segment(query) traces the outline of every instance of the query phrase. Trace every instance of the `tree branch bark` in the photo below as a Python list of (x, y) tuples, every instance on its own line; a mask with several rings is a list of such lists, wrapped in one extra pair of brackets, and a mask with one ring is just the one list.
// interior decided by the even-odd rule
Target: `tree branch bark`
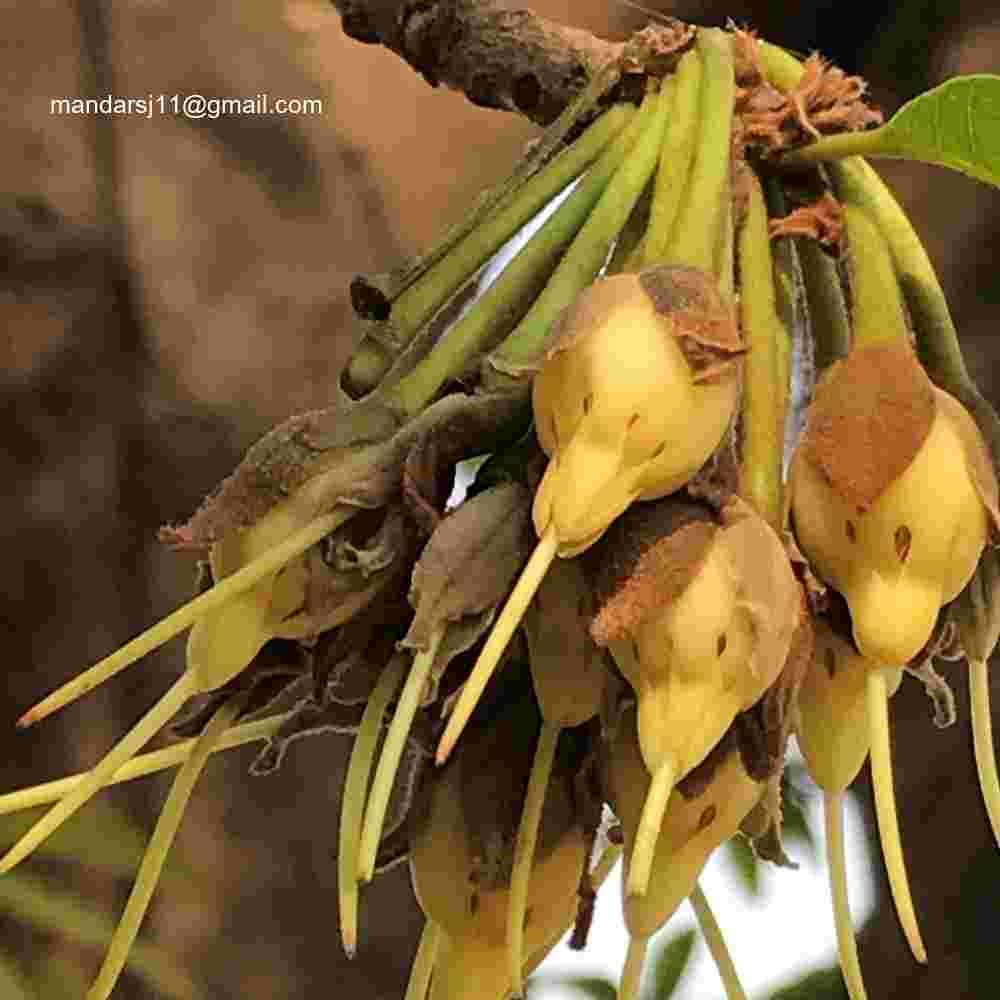
[(433, 86), (441, 84), (460, 91), (478, 106), (519, 112), (540, 125), (549, 125), (601, 67), (622, 56), (626, 45), (597, 38), (588, 32), (556, 24), (525, 10), (507, 10), (491, 0), (331, 0), (342, 17), (344, 33), (360, 42), (383, 45), (399, 55)]

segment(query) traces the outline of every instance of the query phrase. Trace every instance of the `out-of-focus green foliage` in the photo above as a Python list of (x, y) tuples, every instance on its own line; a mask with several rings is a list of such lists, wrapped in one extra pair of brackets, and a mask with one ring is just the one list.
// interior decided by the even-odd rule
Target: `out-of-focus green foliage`
[[(786, 845), (804, 852), (813, 860), (818, 858), (817, 838), (809, 823), (805, 809), (809, 783), (802, 764), (791, 763), (786, 770), (782, 791), (783, 817), (783, 838)], [(656, 957), (651, 973), (645, 979), (645, 1000), (664, 1000), (675, 995), (694, 949), (697, 932), (689, 930), (667, 939)], [(846, 1000), (847, 995), (839, 969), (835, 966), (808, 971), (798, 980), (782, 988), (771, 996), (770, 1000)], [(735, 878), (752, 899), (760, 892), (760, 864), (748, 842), (743, 837), (737, 837), (726, 844), (726, 856), (733, 869)], [(582, 996), (597, 1000), (613, 1000), (617, 989), (612, 981), (598, 977), (566, 977), (557, 979), (543, 979), (539, 984), (570, 987)], [(540, 996), (541, 990), (536, 987), (533, 995)]]
[[(791, 848), (792, 859), (796, 860), (797, 853), (803, 852), (814, 861), (818, 858), (816, 838), (808, 823), (804, 809), (805, 801), (809, 793), (803, 790), (809, 784), (802, 765), (793, 763), (787, 767), (782, 787), (783, 837), (786, 848)], [(725, 855), (741, 885), (752, 898), (758, 898), (760, 891), (760, 865), (748, 841), (742, 837), (735, 837), (725, 845)]]
[[(643, 1000), (667, 1000), (674, 995), (687, 968), (696, 942), (695, 930), (687, 930), (669, 938), (662, 944), (644, 978)], [(568, 976), (541, 978), (529, 983), (527, 990), (529, 998), (540, 998), (544, 987), (553, 986), (567, 987), (592, 1000), (616, 1000), (617, 988), (614, 982), (604, 977), (579, 977)]]
[(744, 837), (736, 837), (725, 844), (725, 856), (736, 878), (751, 898), (758, 898), (760, 891), (760, 878), (759, 863), (749, 842)]
[(695, 930), (688, 930), (669, 939), (664, 944), (655, 958), (652, 971), (654, 987), (650, 1000), (661, 1000), (673, 996), (682, 977), (687, 968), (696, 940)]
[[(601, 977), (588, 977), (582, 976), (577, 978), (555, 979), (544, 979), (544, 986), (555, 985), (568, 986), (581, 995), (592, 1000), (615, 1000), (617, 993), (616, 987), (611, 980)], [(544, 990), (539, 986), (532, 987), (530, 981), (527, 987), (527, 994), (530, 1000), (540, 996)]]
[[(117, 917), (94, 908), (88, 901), (55, 883), (51, 877), (44, 879), (21, 868), (0, 878), (0, 913), (9, 915), (43, 935), (61, 937), (93, 949), (97, 956), (111, 938)], [(145, 850), (144, 833), (107, 802), (94, 802), (44, 844), (38, 853), (48, 860), (85, 865), (117, 877), (132, 878)], [(82, 972), (72, 961), (58, 955), (47, 957), (33, 970), (22, 969), (0, 951), (0, 996), (7, 1000), (33, 1000), (39, 996), (49, 1000), (80, 1000), (88, 987)], [(177, 966), (161, 948), (139, 943), (132, 951), (129, 968), (162, 996), (174, 1000), (196, 1000), (202, 994), (187, 972)], [(38, 810), (0, 817), (0, 846), (11, 843), (37, 818)], [(168, 875), (176, 881), (193, 877), (182, 861), (171, 862)]]
[(785, 987), (772, 994), (770, 1000), (847, 1000), (848, 996), (839, 968), (835, 966), (809, 972), (796, 982)]

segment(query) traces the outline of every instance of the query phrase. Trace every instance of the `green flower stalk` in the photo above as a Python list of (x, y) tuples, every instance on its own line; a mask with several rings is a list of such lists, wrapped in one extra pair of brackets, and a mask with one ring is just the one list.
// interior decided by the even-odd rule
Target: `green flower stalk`
[(762, 189), (755, 175), (748, 172), (749, 203), (738, 243), (738, 254), (741, 279), (740, 315), (742, 329), (749, 346), (745, 364), (742, 403), (742, 449), (740, 493), (776, 531), (782, 531), (784, 433), (788, 394), (788, 378), (782, 346), (788, 342), (788, 332), (779, 314), (766, 206)]
[(674, 84), (668, 79), (658, 93), (649, 92), (642, 107), (650, 117), (628, 158), (623, 161), (542, 293), (514, 332), (490, 358), (491, 363), (502, 371), (514, 370), (535, 363), (556, 319), (594, 279), (600, 271), (617, 236), (624, 227), (632, 210), (655, 169), (666, 122), (673, 103)]
[(682, 200), (662, 257), (655, 262), (687, 265), (715, 275), (721, 281), (731, 267), (731, 262), (725, 260), (727, 245), (726, 227), (730, 220), (730, 182), (733, 109), (735, 93), (734, 62), (731, 34), (715, 29), (701, 29), (698, 34), (697, 49), (702, 65), (699, 114), (700, 130), (697, 149)]
[(848, 242), (847, 262), (852, 298), (852, 345), (866, 345), (907, 341), (909, 333), (902, 297), (888, 246), (875, 221), (856, 197), (856, 190), (850, 182), (850, 174), (843, 174), (833, 167), (837, 190), (840, 197)]
[(402, 757), (412, 724), (419, 707), (445, 631), (443, 625), (432, 633), (426, 650), (421, 651), (415, 656), (397, 703), (396, 710), (386, 736), (369, 799), (366, 806), (358, 852), (358, 874), (361, 882), (369, 882), (374, 876), (377, 855), (395, 775)]
[[(867, 674), (877, 671), (886, 680), (886, 697), (896, 693), (902, 678), (902, 668), (885, 668), (859, 655), (848, 640), (837, 633), (825, 619), (815, 619), (816, 647), (799, 692), (796, 734), (810, 776), (823, 791), (827, 858), (840, 963), (851, 1000), (867, 1000), (855, 941), (848, 898), (843, 838), (843, 795), (872, 751), (874, 733), (867, 688)], [(905, 915), (907, 936), (918, 954), (926, 954), (908, 893), (901, 896), (899, 912)], [(878, 824), (894, 841), (892, 817), (882, 812)], [(891, 886), (906, 889), (905, 868), (902, 875), (891, 878)], [(888, 730), (878, 726), (878, 737), (888, 739)], [(878, 759), (883, 767), (888, 755), (883, 749)], [(893, 853), (894, 863), (902, 860)]]
[(143, 858), (122, 917), (117, 926), (101, 969), (87, 996), (87, 1000), (107, 1000), (123, 970), (154, 892), (168, 854), (195, 785), (211, 753), (217, 748), (223, 735), (240, 711), (243, 699), (237, 695), (218, 709), (196, 742), (192, 752), (176, 775)]
[(594, 610), (594, 597), (579, 560), (559, 560), (552, 566), (538, 590), (524, 620), (534, 692), (540, 708), (542, 720), (515, 845), (507, 925), (508, 962), (515, 996), (522, 994), (521, 972), (525, 963), (524, 946), (529, 890), (545, 799), (555, 760), (560, 734), (565, 728), (578, 726), (597, 716), (601, 709), (609, 679), (602, 654), (588, 633)]
[(386, 712), (402, 681), (407, 662), (405, 655), (397, 654), (384, 668), (366, 705), (361, 724), (352, 749), (342, 795), (338, 851), (338, 885), (341, 938), (346, 955), (353, 957), (357, 948), (359, 869), (359, 850), (363, 817), (378, 740), (381, 733)]
[(695, 887), (689, 899), (701, 932), (716, 965), (726, 993), (727, 1000), (748, 1000), (741, 983), (731, 954), (726, 943), (720, 926), (700, 885), (696, 883)]
[(423, 1000), (427, 997), (434, 968), (437, 958), (442, 936), (441, 928), (431, 920), (427, 919), (418, 946), (417, 952), (411, 967), (411, 972), (404, 1000)]
[(845, 359), (850, 350), (851, 336), (850, 323), (836, 262), (813, 240), (801, 239), (798, 248), (814, 346), (814, 362), (817, 373), (821, 373), (836, 361)]
[[(513, 236), (569, 184), (586, 171), (635, 115), (635, 109), (627, 105), (615, 105), (601, 115), (582, 136), (492, 210), (421, 277), (403, 291), (393, 303), (387, 326), (393, 340), (402, 351), (449, 297)], [(370, 391), (388, 371), (391, 361), (382, 348), (368, 338), (347, 364), (347, 382), (356, 391)]]
[[(187, 739), (163, 749), (135, 756), (113, 773), (107, 781), (107, 785), (120, 783), (179, 766), (191, 755), (197, 743), (197, 739)], [(42, 783), (20, 790), (0, 795), (0, 816), (57, 802), (86, 779), (88, 771), (52, 781)], [(277, 733), (290, 716), (286, 713), (236, 726), (226, 731), (211, 752), (213, 753), (269, 739)]]
[(665, 261), (667, 245), (672, 236), (676, 220), (682, 204), (699, 139), (700, 97), (702, 77), (702, 60), (697, 48), (684, 55), (679, 62), (675, 76), (676, 85), (673, 112), (665, 130), (663, 149), (656, 174), (653, 200), (648, 231), (640, 244), (636, 270)]
[(485, 223), (498, 208), (516, 200), (520, 189), (538, 171), (545, 166), (576, 124), (591, 112), (605, 93), (614, 85), (621, 73), (621, 66), (617, 60), (612, 60), (594, 74), (573, 100), (568, 104), (530, 152), (503, 182), (482, 194), (471, 212), (445, 233), (432, 250), (420, 256), (410, 266), (386, 276), (376, 286), (363, 280), (359, 289), (352, 288), (352, 295), (358, 292), (360, 313), (385, 311), (467, 236)]
[(392, 390), (392, 397), (408, 414), (419, 412), (437, 393), (448, 378), (461, 374), (479, 353), (492, 349), (502, 340), (504, 349), (516, 350), (522, 334), (518, 323), (527, 312), (588, 219), (612, 178), (629, 158), (633, 146), (645, 133), (655, 112), (656, 102), (648, 99), (625, 127), (615, 138), (574, 190), (504, 270), (496, 281), (469, 312), (432, 350), (416, 369), (404, 377)]

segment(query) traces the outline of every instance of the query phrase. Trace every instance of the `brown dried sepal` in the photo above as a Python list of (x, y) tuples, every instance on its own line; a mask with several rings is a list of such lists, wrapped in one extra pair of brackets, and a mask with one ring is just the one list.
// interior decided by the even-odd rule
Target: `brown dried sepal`
[(930, 432), (936, 409), (933, 385), (908, 345), (899, 342), (856, 347), (844, 361), (834, 364), (818, 387), (801, 445), (804, 457), (819, 468), (835, 492), (863, 514), (909, 466)]
[(844, 232), (840, 203), (827, 191), (817, 200), (794, 210), (790, 214), (779, 219), (771, 219), (769, 225), (769, 232), (772, 239), (780, 237), (803, 237), (817, 241), (823, 246), (830, 248), (839, 248)]
[(503, 483), (468, 500), (443, 519), (425, 547), (413, 570), (409, 598), (416, 615), (401, 644), (409, 648), (428, 649), (434, 632), (467, 616), (477, 615), (494, 608), (504, 599), (531, 550), (532, 542), (530, 523), (531, 494), (520, 483)]
[(218, 709), (236, 695), (243, 694), (244, 700), (240, 707), (238, 718), (263, 712), (279, 697), (307, 675), (311, 664), (310, 651), (299, 644), (288, 640), (271, 640), (265, 644), (246, 668), (225, 685), (193, 700), (181, 718), (170, 725), (170, 734), (178, 738), (187, 738), (199, 735)]
[(515, 418), (525, 403), (517, 394), (475, 397), (457, 393), (444, 397), (408, 421), (375, 393), (357, 402), (343, 401), (332, 408), (289, 418), (251, 447), (235, 471), (209, 496), (184, 526), (161, 528), (160, 541), (174, 547), (204, 550), (231, 531), (247, 528), (313, 478), (323, 474), (322, 495), (312, 499), (318, 514), (341, 503), (370, 508), (382, 506), (394, 497), (401, 488), (404, 463), (415, 442), (440, 424), (455, 420), (462, 413), (486, 406), (499, 427)]
[(637, 273), (620, 274), (596, 281), (559, 315), (554, 323), (540, 361), (547, 360), (605, 329), (633, 296), (642, 294), (650, 301), (661, 324), (664, 336), (673, 335), (690, 365), (695, 383), (720, 380), (733, 372), (745, 348), (733, 312), (722, 296), (713, 277), (697, 269), (684, 266), (662, 265)]
[[(508, 707), (496, 718), (467, 730), (459, 749), (461, 807), (469, 843), (473, 846), (476, 888), (481, 892), (495, 891), (509, 885), (513, 863), (514, 848), (541, 720), (533, 698), (529, 696)], [(544, 860), (563, 837), (577, 822), (572, 773), (557, 755), (557, 762), (548, 785), (539, 833), (536, 861)]]
[[(304, 556), (307, 573), (305, 602), (301, 610), (280, 625), (276, 634), (297, 638), (315, 637), (348, 621), (365, 608), (412, 564), (414, 553), (414, 530), (400, 503), (396, 503), (381, 511), (366, 511), (337, 531), (320, 545), (311, 547)], [(364, 523), (370, 518), (381, 520), (374, 532)]]
[(867, 84), (860, 76), (849, 76), (814, 53), (805, 61), (803, 77), (791, 92), (785, 94), (766, 81), (756, 38), (751, 32), (738, 30), (734, 33), (737, 71), (736, 111), (741, 131), (747, 144), (767, 153), (773, 153), (803, 144), (822, 135), (862, 130), (882, 124), (883, 114), (865, 102)]
[(597, 280), (589, 286), (568, 306), (562, 311), (553, 323), (538, 361), (539, 365), (573, 346), (586, 337), (605, 327), (628, 299), (638, 291), (638, 280), (635, 274), (621, 274)]
[(328, 468), (351, 451), (392, 438), (401, 425), (400, 417), (388, 406), (367, 401), (355, 404), (345, 404), (294, 416), (274, 428), (249, 448), (236, 470), (209, 495), (185, 525), (160, 529), (160, 541), (172, 547), (205, 549), (231, 531), (249, 527), (276, 505), (289, 496), (321, 468)]
[(626, 44), (621, 59), (622, 74), (641, 73), (661, 77), (673, 71), (680, 57), (694, 42), (697, 31), (696, 27), (672, 17), (663, 17), (655, 24), (649, 25), (632, 35)]
[[(467, 405), (432, 425), (415, 440), (406, 458), (403, 473), (403, 496), (411, 515), (425, 537), (430, 537), (444, 515), (447, 501), (452, 489), (456, 464), (490, 450), (494, 438), (511, 416), (511, 398), (498, 392), (470, 397)], [(525, 423), (528, 418), (528, 402), (525, 398)]]
[[(935, 653), (933, 647), (926, 653), (918, 654), (905, 668), (906, 672), (921, 681), (926, 693), (932, 704), (934, 725), (940, 729), (951, 727), (957, 720), (956, 699), (948, 681), (938, 673), (934, 667), (934, 659)], [(946, 622), (944, 628), (938, 630), (935, 646), (939, 647), (950, 642), (951, 636), (946, 634), (954, 631), (951, 622)]]
[(697, 575), (720, 529), (709, 507), (672, 498), (634, 505), (612, 525), (599, 542), (584, 554), (585, 564), (592, 579), (600, 608), (591, 626), (591, 636), (598, 645), (604, 646), (633, 632), (643, 620), (676, 599)]
[[(827, 596), (830, 591), (814, 572), (808, 561), (799, 548), (792, 532), (786, 527), (782, 533), (782, 541), (795, 575), (802, 586), (808, 610), (812, 614), (819, 614), (824, 612), (827, 606)], [(783, 502), (784, 506), (781, 522), (784, 526), (789, 524), (790, 497), (791, 491), (786, 489)]]
[(331, 700), (344, 704), (362, 704), (367, 701), (412, 617), (412, 610), (406, 597), (409, 581), (407, 574), (402, 573), (385, 586), (368, 606), (338, 628), (323, 633), (316, 642), (313, 652), (313, 699), (321, 703)]
[(804, 591), (800, 596), (800, 614), (785, 663), (777, 679), (756, 704), (738, 717), (735, 724), (741, 735), (740, 748), (745, 768), (750, 776), (762, 781), (782, 773), (788, 739), (793, 726), (797, 697), (807, 671), (813, 659), (815, 640), (814, 630)]
[(701, 501), (708, 505), (716, 514), (720, 514), (722, 509), (738, 491), (740, 478), (740, 467), (736, 437), (732, 432), (727, 432), (719, 446), (704, 465), (694, 475), (685, 488), (686, 494), (694, 500)]
[(594, 615), (594, 596), (580, 564), (575, 559), (557, 559), (546, 574), (522, 620), (522, 624), (527, 641), (533, 683), (544, 720), (566, 727), (579, 725), (596, 715), (600, 711), (606, 674), (605, 653), (595, 643), (589, 631)]
[(715, 279), (705, 272), (692, 267), (664, 265), (645, 270), (638, 275), (640, 285), (652, 302), (660, 318), (669, 318), (673, 324), (673, 333), (690, 366), (695, 383), (718, 381), (734, 374), (745, 348), (733, 311), (722, 295)]
[(750, 666), (768, 670), (767, 660), (780, 658), (783, 662), (788, 656), (793, 636), (801, 620), (802, 588), (793, 570), (789, 572), (790, 557), (786, 547), (771, 527), (748, 503), (738, 496), (732, 496), (721, 510), (721, 521), (726, 534), (726, 542), (740, 574), (740, 596), (753, 620), (756, 630), (756, 646)]
[(1000, 549), (989, 547), (983, 552), (976, 570), (964, 589), (950, 605), (949, 614), (955, 625), (962, 650), (968, 658), (985, 661), (993, 654), (1000, 636)]
[(781, 775), (777, 774), (768, 779), (763, 788), (763, 795), (758, 803), (741, 824), (741, 832), (750, 839), (756, 857), (784, 868), (795, 869), (799, 866), (791, 860), (784, 850), (781, 835), (783, 821), (782, 806)]

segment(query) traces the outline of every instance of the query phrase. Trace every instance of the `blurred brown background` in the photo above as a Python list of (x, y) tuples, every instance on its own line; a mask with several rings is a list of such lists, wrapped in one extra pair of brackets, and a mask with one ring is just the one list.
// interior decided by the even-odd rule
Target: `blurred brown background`
[[(10, 789), (88, 765), (147, 707), (183, 665), (177, 643), (35, 730), (16, 734), (13, 720), (39, 696), (189, 596), (191, 565), (156, 546), (157, 526), (184, 518), (261, 432), (290, 413), (324, 405), (353, 340), (346, 285), (355, 272), (393, 268), (464, 212), (477, 190), (504, 175), (536, 129), (512, 117), (475, 108), (457, 94), (432, 90), (393, 55), (345, 39), (335, 10), (319, 1), (43, 0), (31, 4), (7, 2), (0, 45), (4, 154), (0, 163), (0, 441), (6, 689), (0, 712), (0, 789)], [(212, 998), (400, 997), (420, 922), (403, 867), (386, 876), (365, 897), (360, 957), (351, 965), (342, 958), (337, 931), (334, 856), (340, 783), (348, 739), (333, 735), (298, 744), (272, 778), (247, 778), (248, 750), (230, 753), (210, 766), (189, 811), (177, 846), (198, 874), (194, 884), (160, 895), (146, 930), (190, 968)], [(897, 779), (905, 844), (932, 966), (916, 970), (886, 904), (862, 937), (862, 960), (872, 997), (988, 996), (1000, 908), (1000, 867), (974, 781), (962, 669), (949, 669), (961, 709), (959, 725), (937, 733), (918, 685), (907, 685), (894, 703)], [(846, 68), (869, 76), (876, 101), (889, 112), (920, 89), (955, 73), (998, 70), (1000, 8), (970, 2), (869, 4), (861, 15), (827, 3), (670, 3), (648, 0), (645, 6), (697, 21), (750, 23), (771, 40), (805, 51), (818, 47)], [(982, 386), (997, 400), (995, 331), (1000, 324), (1000, 193), (943, 171), (894, 165), (886, 171), (928, 242)], [(97, 93), (322, 98), (323, 115), (205, 119), (118, 117), (110, 130), (92, 117), (51, 115), (50, 99), (83, 95)], [(535, 11), (616, 38), (642, 25), (646, 17), (630, 5), (606, 0), (537, 0)], [(57, 955), (94, 969), (98, 956), (25, 929), (0, 914), (0, 946), (38, 965)], [(168, 779), (157, 777), (108, 794), (150, 828)], [(68, 875), (97, 907), (120, 907), (129, 886), (83, 870)], [(123, 222), (123, 258), (109, 243), (104, 221)], [(153, 995), (128, 976), (115, 995), (131, 1000)]]

